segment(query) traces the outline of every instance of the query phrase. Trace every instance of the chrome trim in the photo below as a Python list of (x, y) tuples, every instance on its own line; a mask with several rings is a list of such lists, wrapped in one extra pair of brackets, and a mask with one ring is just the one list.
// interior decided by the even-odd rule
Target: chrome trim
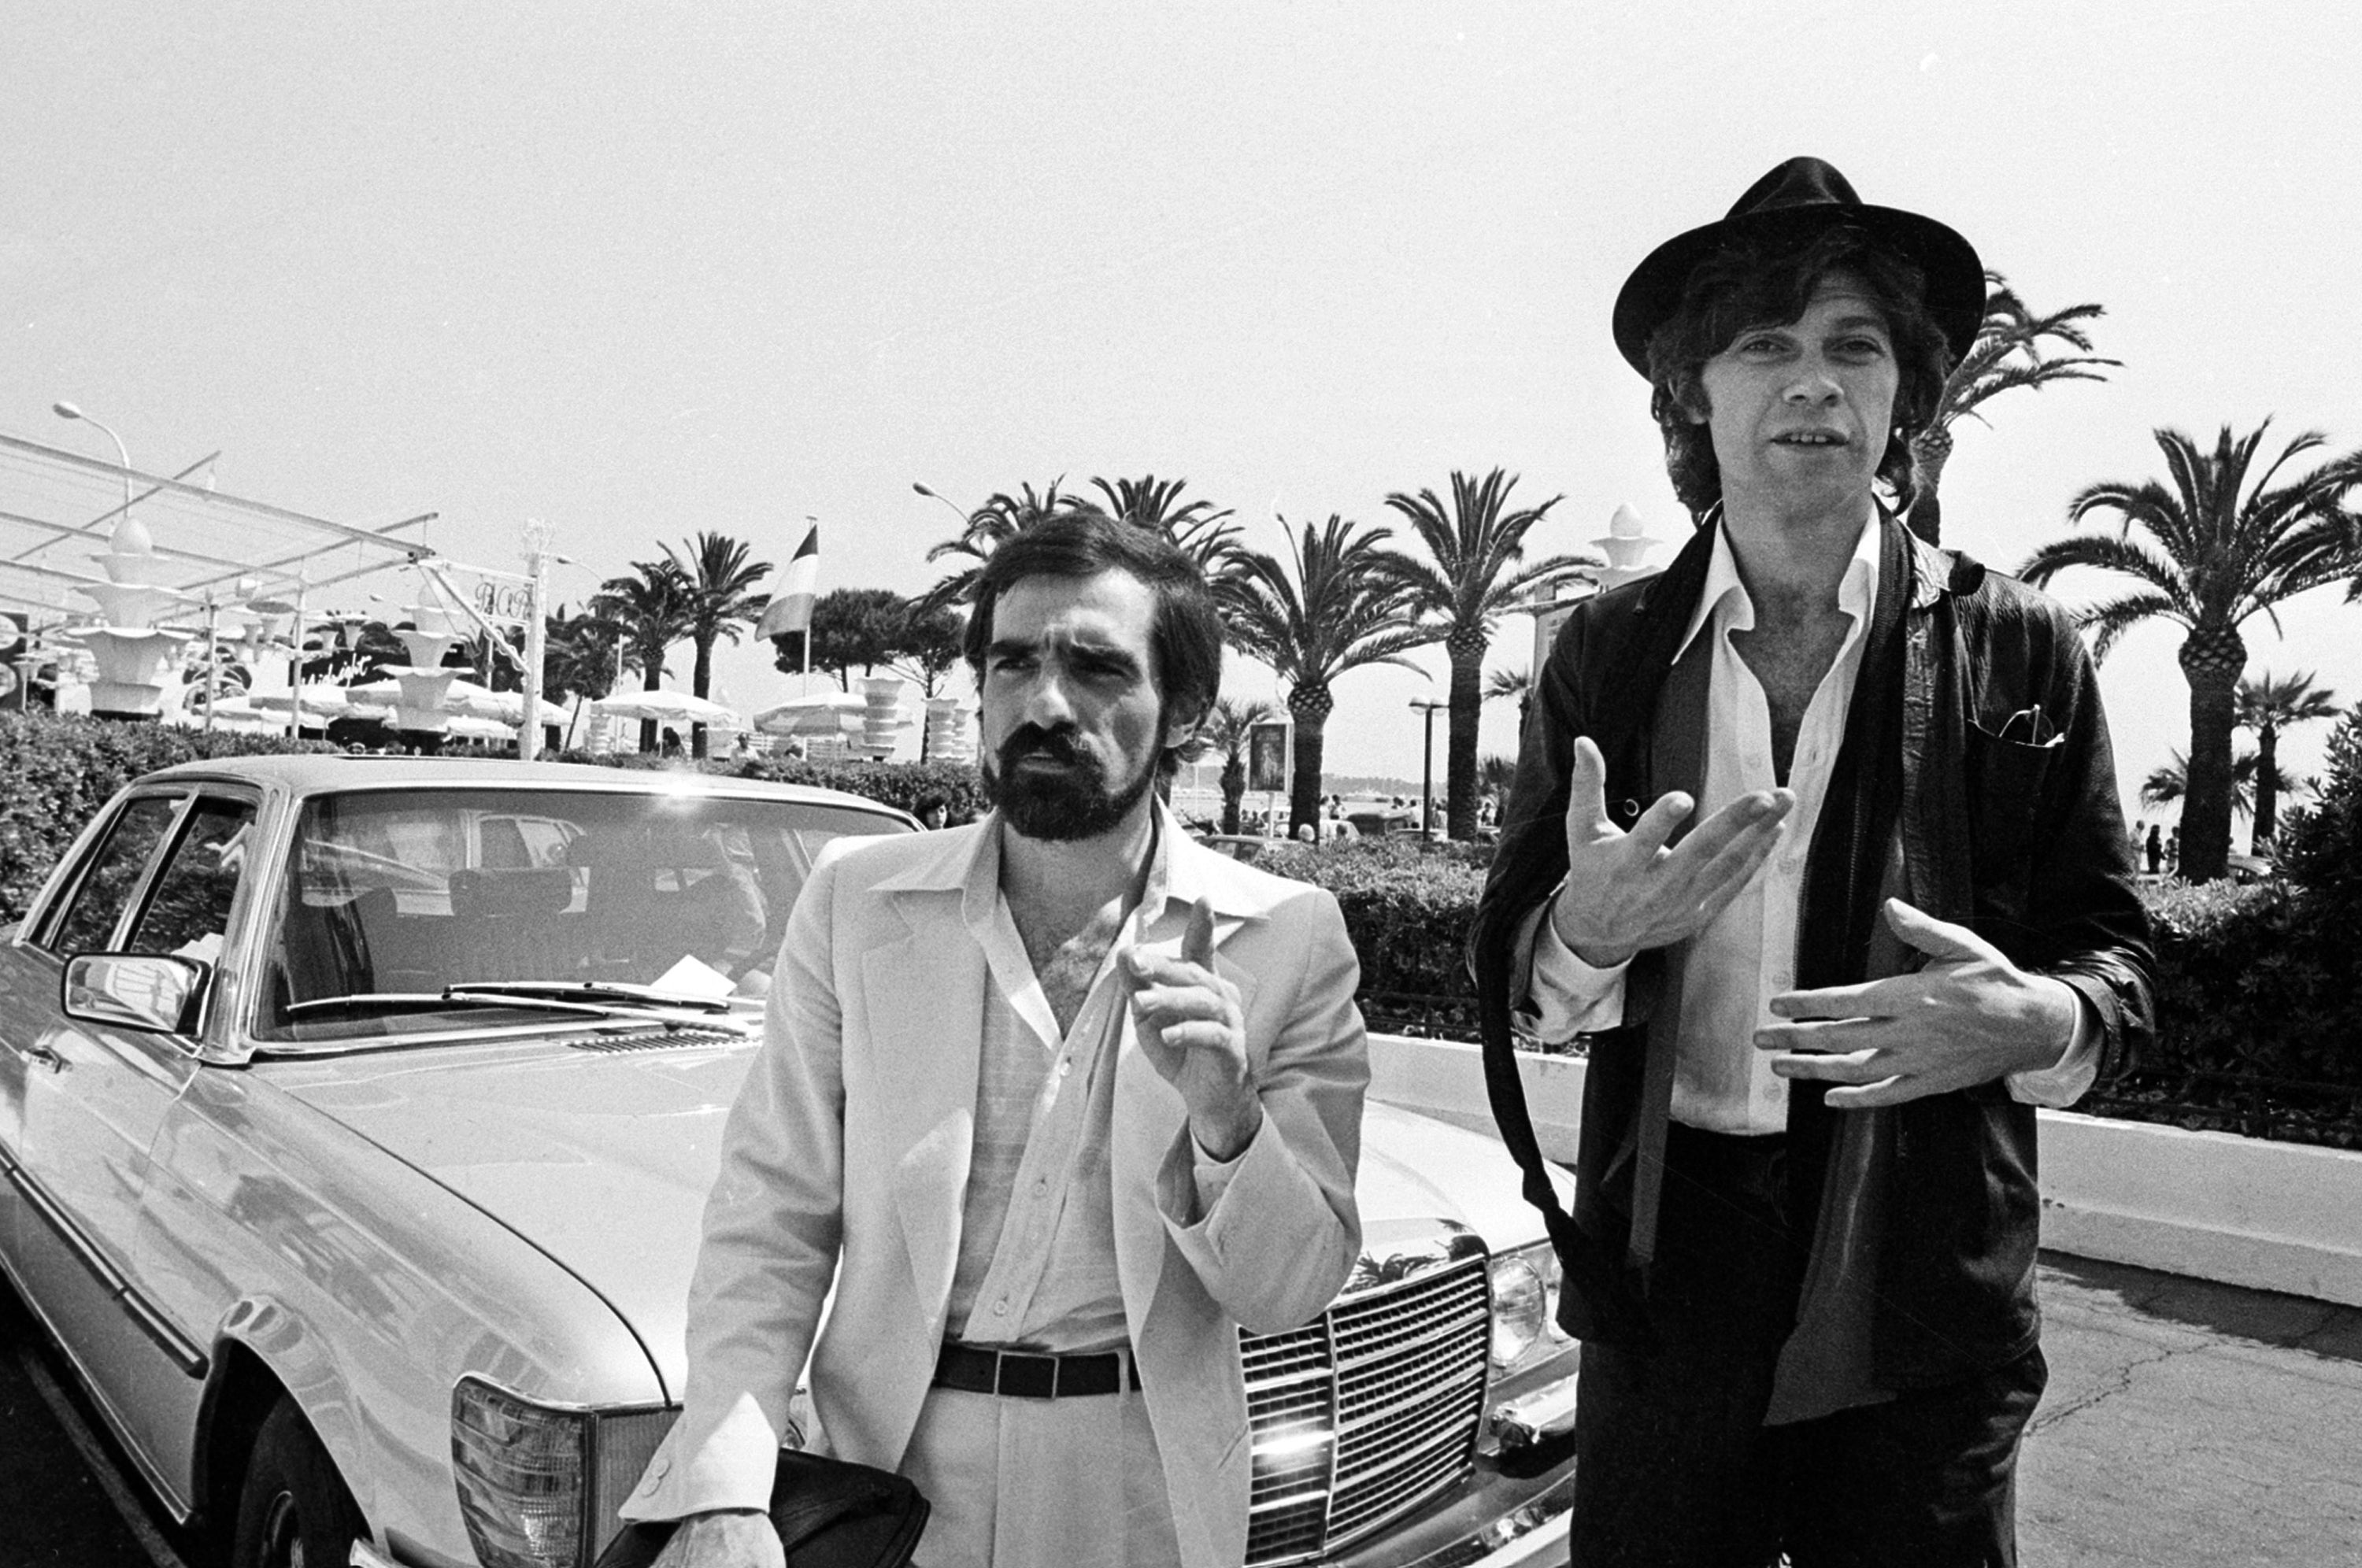
[(1575, 1419), (1577, 1375), (1570, 1374), (1538, 1389), (1496, 1406), (1488, 1417), (1488, 1426), (1505, 1451), (1516, 1450), (1563, 1434), (1572, 1429)]
[(187, 1376), (204, 1378), (211, 1364), (204, 1349), (186, 1337), (114, 1266), (29, 1173), (11, 1157), (0, 1154), (6, 1178), (88, 1272), (97, 1278), (129, 1318)]
[(129, 1426), (43, 1306), (33, 1294), (5, 1253), (0, 1253), (0, 1275), (5, 1275), (18, 1297), (36, 1319), (50, 1344), (65, 1361), (78, 1385), (136, 1472), (176, 1525), (187, 1526), (194, 1517), (194, 1505), (187, 1500), (133, 1436)]
[(1241, 1337), (1256, 1452), (1251, 1453), (1250, 1551), (1255, 1568), (1326, 1559), (1368, 1539), (1463, 1480), (1473, 1465), (1489, 1393), (1490, 1285), (1486, 1253), (1473, 1233), (1447, 1221), (1402, 1227), (1376, 1248), (1394, 1278), (1353, 1288), (1302, 1329)]
[[(1573, 1499), (1575, 1478), (1571, 1472), (1551, 1487), (1458, 1541), (1447, 1545), (1399, 1568), (1480, 1568), (1500, 1552), (1539, 1532), (1551, 1533), (1563, 1541)], [(1532, 1541), (1535, 1550), (1549, 1546), (1549, 1540)], [(1562, 1560), (1565, 1554), (1562, 1549), (1554, 1560)]]

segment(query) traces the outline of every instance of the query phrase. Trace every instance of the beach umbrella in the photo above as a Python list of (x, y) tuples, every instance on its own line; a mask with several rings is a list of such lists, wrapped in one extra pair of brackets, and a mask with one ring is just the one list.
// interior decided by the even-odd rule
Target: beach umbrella
[(832, 692), (790, 700), (760, 711), (754, 717), (754, 728), (774, 737), (845, 735), (862, 733), (868, 701), (856, 693)]
[(719, 704), (681, 692), (663, 689), (617, 692), (591, 703), (592, 712), (613, 718), (650, 721), (680, 726), (702, 723), (710, 727), (737, 730), (745, 726), (734, 712)]

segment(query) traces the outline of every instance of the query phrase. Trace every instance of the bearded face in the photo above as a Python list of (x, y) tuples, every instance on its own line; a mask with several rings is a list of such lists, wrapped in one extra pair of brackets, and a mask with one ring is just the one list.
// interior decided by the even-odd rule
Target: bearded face
[(1111, 779), (1108, 767), (1083, 744), (1079, 732), (1069, 724), (1048, 730), (1028, 723), (1010, 733), (996, 752), (982, 758), (981, 776), (986, 794), (1012, 831), (1033, 839), (1056, 842), (1089, 838), (1113, 830), (1142, 799), (1154, 780), (1158, 756), (1153, 749), (1136, 760), (1124, 778)]

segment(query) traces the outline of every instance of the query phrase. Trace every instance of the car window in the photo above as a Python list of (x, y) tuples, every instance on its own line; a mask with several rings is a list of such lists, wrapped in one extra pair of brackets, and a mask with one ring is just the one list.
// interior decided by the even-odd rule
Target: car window
[(43, 945), (63, 955), (105, 950), (147, 865), (182, 802), (180, 796), (146, 796), (130, 801), (118, 816)]
[(338, 793), (308, 801), (298, 823), (263, 985), (260, 1039), (305, 1043), (451, 1028), (451, 1018), (428, 1010), (397, 1017), (305, 1005), (366, 994), (434, 995), (449, 987), (504, 983), (718, 984), (749, 997), (761, 994), (792, 907), (821, 846), (838, 836), (909, 831), (907, 823), (879, 811), (768, 798), (466, 787)]
[(126, 947), (129, 952), (217, 960), (227, 932), (230, 911), (247, 860), (256, 811), (254, 804), (233, 800), (210, 798), (201, 799), (188, 817), (178, 842), (160, 871), (153, 890)]

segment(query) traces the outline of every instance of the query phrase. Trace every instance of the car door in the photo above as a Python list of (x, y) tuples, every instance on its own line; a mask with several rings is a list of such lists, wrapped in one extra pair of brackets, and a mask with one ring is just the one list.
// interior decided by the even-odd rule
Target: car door
[[(178, 1446), (172, 1438), (194, 1415), (212, 1324), (172, 1322), (138, 1273), (136, 1246), (151, 1145), (166, 1115), (199, 1068), (194, 1038), (73, 1021), (55, 1010), (26, 1059), (22, 1162), (27, 1209), (19, 1225), (27, 1286), (141, 1459)], [(207, 789), (181, 795), (134, 798), (49, 938), (48, 950), (61, 967), (75, 952), (105, 951), (173, 955), (219, 963), (242, 882), (257, 803)]]
[(10, 1224), (5, 1235), (12, 1272), (24, 1274), (23, 1237), (39, 1230), (20, 1220), (26, 1193), (44, 1190), (26, 1169), (28, 1095), (33, 1083), (60, 1066), (49, 1043), (58, 1023), (63, 952), (108, 947), (136, 890), (184, 802), (185, 791), (150, 792), (123, 802), (80, 858), (65, 890), (36, 914), (0, 959), (0, 1159), (9, 1181)]

